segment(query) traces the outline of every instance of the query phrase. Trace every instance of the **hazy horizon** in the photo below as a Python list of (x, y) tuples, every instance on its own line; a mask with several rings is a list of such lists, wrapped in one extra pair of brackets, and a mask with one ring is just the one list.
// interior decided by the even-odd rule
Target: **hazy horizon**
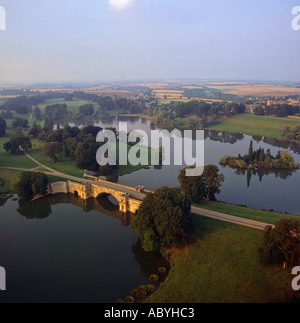
[(86, 0), (0, 0), (0, 5), (6, 9), (7, 31), (0, 31), (0, 84), (77, 83), (103, 83), (195, 80), (222, 81), (277, 82), (300, 82), (300, 31), (294, 31), (291, 26), (292, 18), (292, 8), (300, 4), (298, 0), (266, 0), (262, 2), (246, 0)]

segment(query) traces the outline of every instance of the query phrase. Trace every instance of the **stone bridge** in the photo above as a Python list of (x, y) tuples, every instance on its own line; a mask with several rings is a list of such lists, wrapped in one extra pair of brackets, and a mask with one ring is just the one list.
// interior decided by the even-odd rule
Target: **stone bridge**
[(86, 181), (83, 183), (78, 183), (70, 181), (64, 182), (60, 182), (50, 183), (48, 186), (48, 194), (55, 194), (62, 193), (69, 194), (67, 193), (73, 194), (77, 196), (83, 200), (87, 200), (91, 198), (97, 198), (103, 195), (111, 195), (118, 201), (119, 205), (119, 211), (124, 213), (128, 212), (132, 213), (136, 213), (140, 206), (145, 195), (140, 191), (143, 189), (142, 187), (134, 188), (129, 187), (118, 184), (100, 180), (95, 182), (91, 181)]

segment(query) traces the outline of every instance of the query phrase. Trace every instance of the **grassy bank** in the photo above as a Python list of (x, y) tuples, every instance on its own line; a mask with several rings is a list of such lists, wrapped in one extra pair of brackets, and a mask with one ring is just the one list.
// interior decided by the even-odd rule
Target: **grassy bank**
[(271, 224), (275, 224), (278, 220), (283, 218), (288, 219), (296, 219), (300, 220), (300, 215), (286, 214), (279, 213), (256, 209), (253, 208), (234, 205), (220, 202), (215, 202), (211, 201), (209, 202), (205, 202), (196, 204), (192, 204), (201, 208), (210, 210), (231, 215), (239, 217), (253, 220), (257, 221)]
[(236, 302), (286, 302), (292, 279), (290, 272), (279, 267), (265, 267), (260, 265), (258, 250), (261, 244), (263, 232), (261, 231), (203, 217), (196, 215), (192, 215), (192, 233), (195, 239), (187, 248), (170, 250), (170, 260), (173, 266), (167, 281), (146, 301), (152, 303), (175, 303), (180, 302), (185, 303)]
[(213, 130), (229, 132), (238, 133), (243, 133), (251, 135), (255, 135), (264, 136), (275, 138), (281, 140), (287, 140), (282, 134), (283, 129), (287, 126), (294, 128), (297, 126), (300, 126), (300, 120), (296, 119), (288, 118), (281, 118), (270, 116), (258, 116), (251, 114), (242, 114), (244, 115), (239, 115), (228, 118), (220, 119), (218, 124), (207, 128), (209, 130)]

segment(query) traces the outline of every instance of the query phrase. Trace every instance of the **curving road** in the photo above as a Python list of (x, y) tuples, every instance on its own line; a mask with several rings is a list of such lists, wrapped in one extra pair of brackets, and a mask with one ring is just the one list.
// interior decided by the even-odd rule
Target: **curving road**
[(192, 213), (203, 216), (223, 221), (240, 225), (244, 226), (261, 230), (264, 230), (266, 226), (270, 226), (274, 227), (273, 225), (248, 219), (234, 216), (217, 212), (192, 206), (191, 211)]

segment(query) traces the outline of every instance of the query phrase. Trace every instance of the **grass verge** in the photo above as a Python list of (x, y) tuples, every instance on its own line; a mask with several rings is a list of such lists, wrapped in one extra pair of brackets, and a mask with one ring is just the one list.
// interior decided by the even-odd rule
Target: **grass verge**
[(276, 266), (265, 267), (260, 264), (258, 249), (261, 244), (263, 232), (261, 231), (203, 217), (196, 215), (192, 215), (192, 233), (195, 240), (189, 246), (183, 249), (175, 249), (169, 251), (172, 269), (167, 280), (146, 302), (153, 303), (247, 303), (284, 302), (288, 300), (292, 278), (289, 271)]
[(215, 202), (211, 201), (209, 202), (196, 203), (192, 205), (205, 209), (206, 209), (239, 217), (253, 220), (265, 223), (274, 224), (280, 219), (284, 218), (287, 219), (296, 219), (300, 220), (300, 215), (286, 214), (267, 211), (246, 207), (229, 204), (221, 202)]

